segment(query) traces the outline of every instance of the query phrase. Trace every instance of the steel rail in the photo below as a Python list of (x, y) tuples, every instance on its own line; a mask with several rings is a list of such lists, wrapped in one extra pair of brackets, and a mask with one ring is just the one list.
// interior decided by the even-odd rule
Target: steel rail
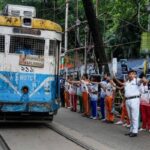
[(12, 150), (10, 148), (3, 137), (2, 136), (1, 134), (0, 137), (0, 148), (2, 148), (4, 150)]
[(56, 127), (52, 126), (54, 125), (49, 124), (45, 124), (46, 127), (52, 130), (58, 134), (62, 136), (71, 141), (77, 145), (85, 149), (86, 150), (98, 150), (94, 148), (92, 146), (88, 145), (87, 144), (72, 136), (66, 133), (60, 129)]

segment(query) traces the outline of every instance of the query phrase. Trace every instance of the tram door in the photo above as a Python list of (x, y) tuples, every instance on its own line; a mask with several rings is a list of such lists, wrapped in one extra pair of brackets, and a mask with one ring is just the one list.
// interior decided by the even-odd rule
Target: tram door
[(50, 42), (49, 55), (52, 56), (53, 54), (55, 67), (54, 71), (56, 83), (56, 98), (60, 97), (59, 96), (59, 60), (60, 50), (61, 44), (60, 43), (62, 42), (55, 40), (50, 40)]

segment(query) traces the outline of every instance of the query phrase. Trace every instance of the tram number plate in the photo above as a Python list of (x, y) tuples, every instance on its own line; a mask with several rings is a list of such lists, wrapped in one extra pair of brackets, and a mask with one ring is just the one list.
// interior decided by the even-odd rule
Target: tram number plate
[(34, 71), (32, 67), (22, 66), (21, 67), (21, 71), (26, 72), (33, 72)]

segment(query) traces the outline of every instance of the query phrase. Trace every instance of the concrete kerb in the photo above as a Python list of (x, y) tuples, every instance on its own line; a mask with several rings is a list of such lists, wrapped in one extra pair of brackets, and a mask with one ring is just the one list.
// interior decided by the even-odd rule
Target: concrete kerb
[(48, 124), (47, 123), (47, 127), (48, 127), (56, 132), (61, 135), (73, 142), (87, 150), (115, 150), (113, 149), (112, 148), (100, 143), (99, 142), (94, 140), (91, 138), (87, 137), (76, 131), (59, 124), (58, 123), (53, 121), (52, 123)]

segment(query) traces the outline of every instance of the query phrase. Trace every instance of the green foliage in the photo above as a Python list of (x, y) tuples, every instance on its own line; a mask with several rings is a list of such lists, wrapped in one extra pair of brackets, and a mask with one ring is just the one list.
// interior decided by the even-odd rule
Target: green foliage
[[(148, 0), (129, 0), (131, 1), (123, 0), (101, 0), (99, 7), (99, 19), (103, 20), (104, 24), (104, 36), (105, 42), (107, 46), (111, 46), (113, 47), (109, 48), (110, 53), (112, 51), (116, 51), (116, 54), (121, 53), (122, 53), (121, 57), (127, 57), (124, 53), (125, 50), (127, 54), (129, 49), (134, 49), (138, 50), (140, 49), (140, 37), (142, 32), (147, 28), (148, 20), (148, 14), (146, 11), (145, 5), (147, 4)], [(131, 54), (131, 56), (135, 56), (138, 51), (135, 52), (135, 54), (133, 50), (133, 54)], [(135, 41), (139, 41), (138, 43), (133, 44)], [(138, 19), (138, 17), (140, 11), (140, 15)], [(132, 43), (132, 44), (128, 44), (131, 43)]]

